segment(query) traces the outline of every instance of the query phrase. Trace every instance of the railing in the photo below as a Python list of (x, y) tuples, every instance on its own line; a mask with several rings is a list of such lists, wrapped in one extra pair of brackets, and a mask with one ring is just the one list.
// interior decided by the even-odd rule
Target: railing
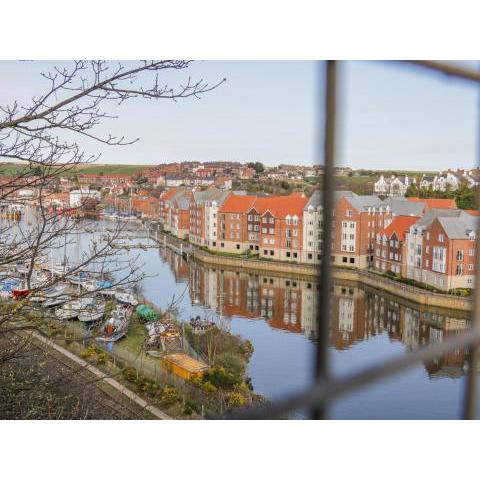
[[(421, 362), (431, 361), (436, 357), (444, 355), (458, 348), (470, 348), (468, 375), (463, 408), (463, 419), (473, 419), (476, 415), (476, 396), (478, 376), (476, 367), (480, 358), (480, 288), (476, 289), (473, 296), (473, 310), (471, 327), (441, 343), (429, 345), (389, 361), (353, 374), (339, 378), (332, 377), (329, 366), (328, 343), (330, 300), (330, 289), (332, 282), (332, 267), (330, 262), (323, 262), (319, 268), (318, 277), (321, 286), (319, 294), (319, 307), (317, 313), (318, 339), (315, 362), (315, 377), (311, 387), (294, 395), (262, 407), (242, 410), (232, 417), (242, 419), (265, 419), (286, 416), (298, 410), (310, 409), (312, 418), (323, 419), (328, 417), (328, 405), (339, 397), (354, 390), (412, 367)], [(336, 61), (327, 61), (325, 68), (325, 86), (324, 127), (324, 135), (322, 139), (324, 156), (323, 195), (324, 227), (323, 234), (325, 249), (324, 258), (330, 258), (331, 241), (324, 241), (331, 238), (336, 134), (338, 67)], [(445, 74), (454, 78), (480, 85), (480, 73), (471, 69), (445, 62), (425, 61), (412, 61), (407, 63), (431, 73)], [(480, 236), (477, 235), (476, 256), (476, 265), (479, 265), (480, 253)], [(479, 285), (479, 275), (477, 267), (476, 285)]]

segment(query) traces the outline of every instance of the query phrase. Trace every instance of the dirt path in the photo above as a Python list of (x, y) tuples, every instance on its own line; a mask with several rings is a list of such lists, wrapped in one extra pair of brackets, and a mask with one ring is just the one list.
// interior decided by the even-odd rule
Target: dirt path
[(112, 387), (116, 390), (124, 395), (157, 418), (163, 420), (171, 420), (171, 417), (156, 407), (149, 404), (145, 400), (113, 378), (105, 377), (104, 373), (81, 358), (61, 346), (37, 333), (32, 333), (32, 335), (35, 339), (60, 353), (72, 361), (83, 367), (98, 378)]

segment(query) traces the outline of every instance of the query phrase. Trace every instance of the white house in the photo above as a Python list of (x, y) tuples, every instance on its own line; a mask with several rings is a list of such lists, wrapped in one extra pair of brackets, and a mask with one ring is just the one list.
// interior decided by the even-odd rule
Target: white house
[(87, 198), (93, 198), (99, 200), (101, 199), (101, 194), (99, 191), (95, 190), (83, 189), (75, 190), (71, 191), (69, 196), (70, 202), (70, 207), (74, 208), (81, 206), (83, 201)]
[[(407, 175), (403, 178), (392, 175), (390, 179), (386, 179), (382, 173), (379, 179), (374, 185), (374, 193), (378, 195), (394, 197), (395, 196), (405, 196), (406, 191), (410, 183), (409, 177)], [(415, 184), (415, 178), (414, 181)]]

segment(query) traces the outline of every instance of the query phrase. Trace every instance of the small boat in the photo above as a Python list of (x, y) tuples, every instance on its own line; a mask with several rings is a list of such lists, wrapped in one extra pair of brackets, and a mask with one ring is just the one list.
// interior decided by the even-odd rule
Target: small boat
[(30, 292), (30, 288), (28, 288), (26, 282), (21, 282), (20, 284), (13, 288), (12, 287), (11, 294), (12, 292), (12, 297), (16, 300), (26, 297)]
[(139, 305), (137, 300), (132, 294), (125, 292), (117, 292), (119, 291), (115, 292), (115, 298), (119, 303), (127, 305), (135, 306)]
[(68, 320), (76, 318), (79, 316), (84, 308), (93, 303), (94, 299), (90, 297), (86, 297), (84, 298), (78, 299), (67, 302), (55, 311), (55, 316), (61, 320)]
[(65, 292), (66, 288), (66, 284), (58, 284), (44, 290), (43, 293), (46, 297), (51, 298), (57, 297)]
[(85, 284), (88, 280), (88, 274), (84, 272), (80, 272), (77, 274), (71, 275), (66, 278), (66, 280), (75, 285), (81, 285)]
[(104, 316), (106, 303), (103, 299), (95, 300), (89, 304), (84, 306), (82, 310), (78, 316), (78, 319), (83, 322), (92, 322), (100, 320)]
[(111, 289), (113, 283), (106, 281), (95, 280), (91, 280), (83, 283), (85, 284), (83, 285), (86, 290), (91, 292), (96, 291), (103, 294), (103, 291)]
[(70, 295), (62, 294), (57, 296), (49, 298), (42, 303), (42, 307), (46, 308), (50, 308), (61, 305), (69, 301), (71, 299)]
[(114, 342), (118, 340), (124, 336), (127, 332), (130, 321), (132, 315), (132, 311), (131, 307), (117, 307), (114, 311), (113, 309), (111, 316), (106, 320), (101, 329), (103, 336), (97, 337), (97, 340), (109, 342), (110, 341)]

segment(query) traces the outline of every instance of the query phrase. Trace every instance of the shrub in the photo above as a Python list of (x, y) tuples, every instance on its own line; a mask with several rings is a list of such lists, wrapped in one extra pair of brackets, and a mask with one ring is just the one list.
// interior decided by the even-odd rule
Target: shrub
[(168, 405), (172, 405), (180, 400), (180, 397), (178, 391), (173, 387), (166, 385), (162, 390), (160, 394), (160, 402), (165, 405), (168, 406)]
[(82, 350), (80, 353), (81, 358), (86, 359), (88, 359), (96, 355), (96, 348), (92, 345)]
[(470, 296), (472, 292), (471, 289), (465, 288), (456, 288), (448, 291), (449, 294), (459, 296), (466, 297)]
[(207, 381), (203, 383), (202, 387), (203, 389), (206, 393), (211, 394), (216, 393), (218, 389), (209, 381)]
[(238, 408), (243, 406), (246, 404), (246, 400), (244, 396), (241, 393), (237, 392), (232, 392), (226, 395), (226, 403), (228, 408), (232, 409), (234, 408)]
[(97, 353), (96, 362), (99, 364), (103, 364), (107, 363), (107, 362), (109, 358), (108, 354), (107, 354), (103, 352), (98, 354)]
[(244, 360), (238, 355), (230, 352), (225, 352), (217, 356), (216, 360), (216, 364), (221, 367), (224, 367), (225, 370), (230, 373), (237, 377), (237, 383), (239, 383), (243, 377), (245, 373), (246, 367)]
[(199, 413), (201, 412), (201, 407), (195, 402), (191, 400), (186, 400), (184, 407), (183, 413), (186, 415), (190, 415), (194, 412)]
[(224, 367), (218, 366), (214, 366), (204, 373), (204, 379), (206, 382), (210, 382), (213, 386), (222, 390), (231, 390), (239, 381), (238, 377), (237, 377), (232, 373), (227, 371)]
[(125, 367), (122, 372), (123, 377), (128, 381), (133, 383), (136, 382), (137, 378), (136, 370), (132, 367)]

